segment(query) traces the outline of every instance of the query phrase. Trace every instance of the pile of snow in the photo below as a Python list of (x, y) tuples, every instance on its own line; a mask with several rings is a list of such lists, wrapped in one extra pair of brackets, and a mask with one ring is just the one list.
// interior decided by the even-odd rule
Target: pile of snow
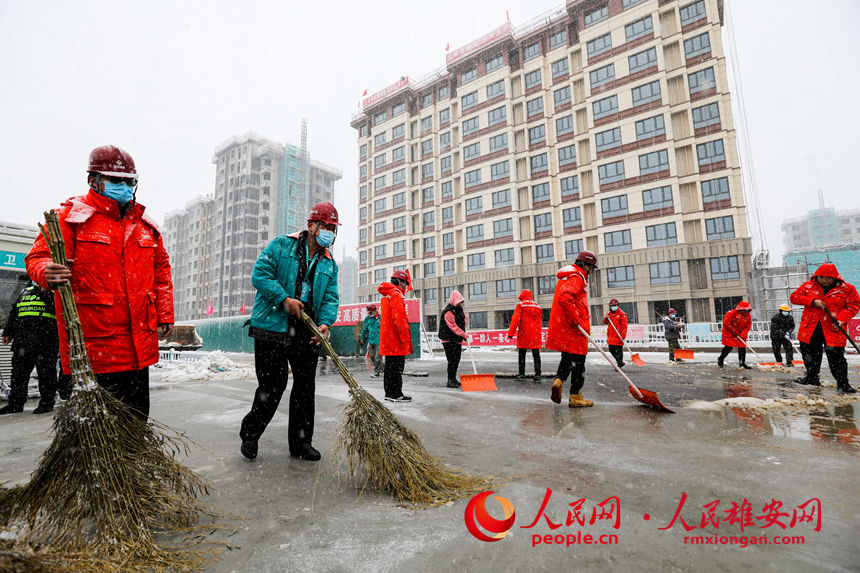
[(161, 362), (156, 365), (161, 375), (161, 380), (165, 382), (180, 382), (214, 380), (224, 380), (242, 378), (254, 378), (256, 374), (253, 365), (239, 364), (231, 360), (221, 351), (214, 351), (207, 354), (200, 355), (200, 359), (195, 362)]
[(779, 410), (786, 410), (803, 411), (814, 408), (818, 409), (860, 401), (858, 397), (850, 395), (839, 395), (823, 397), (813, 397), (798, 393), (793, 398), (775, 398), (763, 399), (751, 397), (737, 397), (723, 399), (711, 402), (705, 401), (695, 401), (687, 404), (686, 408), (690, 409), (708, 411), (717, 411), (727, 407), (738, 407), (748, 410), (761, 412)]

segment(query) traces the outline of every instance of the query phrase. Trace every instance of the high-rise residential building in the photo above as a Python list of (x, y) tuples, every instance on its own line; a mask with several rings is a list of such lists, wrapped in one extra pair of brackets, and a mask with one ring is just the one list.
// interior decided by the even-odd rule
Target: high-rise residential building
[(610, 298), (618, 298), (633, 322), (653, 322), (672, 305), (690, 321), (715, 321), (747, 294), (752, 249), (748, 231), (722, 38), (722, 0), (611, 0), (607, 2), (572, 0), (554, 13), (513, 29), (509, 23), (446, 55), (446, 66), (415, 82), (406, 77), (368, 98), (350, 123), (358, 131), (359, 173), (359, 300), (375, 300), (377, 284), (398, 268), (410, 267), (424, 310), (425, 325), (432, 330), (452, 288), (463, 291), (472, 328), (506, 328), (521, 289), (531, 289), (548, 316), (559, 266), (572, 262), (581, 249), (597, 252), (600, 269), (589, 282), (593, 321), (599, 322)]
[[(195, 198), (183, 210), (167, 213), (163, 230), (165, 245), (171, 257), (174, 285), (174, 301), (177, 320), (238, 315), (243, 310), (250, 314), (256, 292), (250, 281), (253, 266), (260, 252), (273, 237), (304, 230), (310, 206), (319, 201), (334, 201), (334, 182), (342, 178), (342, 171), (310, 159), (304, 147), (277, 143), (251, 132), (228, 139), (216, 148), (213, 159), (216, 169), (214, 194)], [(211, 303), (213, 314), (207, 314)]]
[(349, 304), (357, 302), (356, 288), (358, 283), (357, 272), (357, 261), (355, 257), (344, 257), (338, 260), (338, 285), (340, 300), (340, 304)]
[(785, 251), (790, 254), (812, 249), (818, 249), (840, 245), (855, 245), (860, 244), (860, 210), (856, 209), (852, 210), (839, 211), (822, 205), (819, 209), (811, 210), (804, 216), (783, 221), (781, 226)]

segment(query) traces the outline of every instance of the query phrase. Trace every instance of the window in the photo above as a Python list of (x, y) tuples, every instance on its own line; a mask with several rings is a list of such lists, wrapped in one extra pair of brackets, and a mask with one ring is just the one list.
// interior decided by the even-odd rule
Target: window
[(550, 200), (550, 187), (548, 182), (547, 182), (532, 186), (532, 199), (533, 203), (536, 203), (542, 201)]
[(473, 133), (477, 132), (479, 129), (479, 118), (480, 117), (476, 116), (472, 118), (463, 122), (462, 130), (464, 136)]
[(385, 259), (387, 257), (386, 253), (387, 249), (386, 245), (380, 245), (375, 247), (374, 254), (375, 260)]
[(553, 294), (556, 283), (556, 276), (539, 276), (538, 279), (538, 295), (546, 295)]
[(701, 92), (716, 88), (715, 77), (713, 67), (711, 67), (688, 75), (688, 80), (689, 90), (691, 95)]
[(387, 176), (383, 175), (376, 178), (375, 177), (374, 184), (374, 188), (375, 190), (379, 190), (383, 189), (387, 186), (386, 177)]
[(406, 232), (406, 216), (400, 216), (393, 219), (393, 232)]
[(489, 141), (490, 153), (493, 153), (497, 151), (506, 150), (508, 147), (508, 137), (506, 133), (505, 133), (492, 137)]
[(622, 10), (625, 10), (646, 0), (622, 0)]
[(737, 256), (729, 256), (725, 257), (710, 258), (711, 276), (712, 280), (726, 280), (736, 278), (740, 278), (740, 275)]
[(386, 221), (381, 221), (374, 224), (374, 236), (378, 238), (378, 237), (383, 236), (387, 233), (386, 226), (387, 228)]
[(715, 179), (703, 181), (701, 187), (703, 203), (707, 203), (728, 200), (730, 200), (730, 195), (728, 179), (727, 177), (723, 177)]
[(635, 281), (634, 266), (621, 266), (619, 267), (612, 267), (607, 269), (608, 288), (618, 288), (635, 286)]
[(601, 199), (602, 216), (604, 219), (628, 214), (628, 206), (627, 197), (626, 194), (613, 197)]
[(360, 210), (360, 220), (362, 221), (366, 221), (367, 219), (367, 207), (361, 207)]
[(679, 261), (666, 261), (668, 262), (652, 263), (649, 265), (650, 277), (650, 282), (652, 285), (657, 284), (681, 283), (680, 265)]
[(394, 242), (393, 247), (393, 256), (397, 257), (398, 256), (405, 256), (407, 249), (407, 241), (405, 240)]
[(491, 165), (491, 180), (494, 181), (505, 178), (509, 177), (510, 173), (509, 166), (509, 162), (506, 160), (501, 162)]
[(516, 279), (504, 279), (496, 280), (496, 297), (511, 297), (516, 295)]
[(482, 200), (480, 196), (475, 198), (467, 199), (465, 203), (465, 207), (466, 215), (471, 215), (481, 213), (483, 209)]
[(556, 128), (556, 137), (574, 132), (573, 121), (573, 115), (568, 115), (557, 119), (555, 124)]
[(386, 198), (382, 198), (374, 201), (374, 215), (378, 215), (386, 210)]
[(565, 242), (565, 257), (568, 259), (574, 259), (583, 249), (583, 239), (576, 239), (574, 240), (569, 240)]
[(481, 169), (477, 169), (464, 173), (464, 187), (469, 188), (481, 184)]
[(661, 91), (659, 80), (632, 89), (633, 106), (635, 107), (647, 103), (661, 100)]
[(439, 137), (439, 141), (440, 149), (443, 149), (451, 146), (451, 141), (450, 137), (451, 135), (450, 131), (441, 133)]
[(472, 270), (480, 270), (485, 268), (485, 253), (477, 253), (475, 254), (469, 254), (467, 257), (467, 269), (471, 271)]
[(395, 140), (404, 136), (405, 136), (405, 123), (402, 123), (392, 128), (392, 140)]
[[(367, 165), (363, 163), (360, 167), (360, 177), (363, 178), (367, 177)], [(231, 179), (231, 184), (232, 182), (232, 177)]]
[(446, 223), (453, 222), (454, 218), (453, 213), (453, 207), (444, 207), (441, 211), (442, 224)]
[(380, 269), (376, 269), (374, 272), (374, 278), (375, 282), (381, 282), (386, 280), (387, 278), (386, 273), (387, 275), (385, 267)]
[(536, 262), (540, 263), (543, 262), (549, 262), (554, 260), (554, 251), (553, 244), (549, 244), (541, 245), (537, 245), (535, 249), (536, 255)]
[(467, 146), (463, 148), (463, 157), (464, 161), (468, 161), (472, 159), (478, 158), (480, 155), (480, 142), (476, 142)]
[(467, 244), (484, 240), (484, 228), (482, 223), (477, 225), (469, 226), (466, 229), (466, 240)]
[(434, 202), (434, 187), (429, 187), (422, 190), (422, 203)]
[(360, 146), (360, 156), (362, 159), (366, 157), (368, 152), (368, 145), (365, 143)]
[(706, 17), (705, 3), (704, 0), (700, 0), (682, 7), (680, 10), (681, 26), (686, 26), (690, 24)]
[[(367, 228), (363, 228), (359, 230), (359, 239), (360, 243), (365, 243), (367, 240)], [(360, 254), (365, 254), (363, 250)]]
[(430, 253), (435, 252), (435, 237), (428, 237), (423, 239), (423, 253)]
[(510, 193), (510, 189), (507, 189), (492, 193), (492, 208), (495, 209), (512, 205), (511, 204)]
[(449, 97), (449, 86), (445, 85), (439, 88), (438, 95), (440, 100), (445, 99)]
[(435, 304), (437, 300), (437, 288), (431, 288), (429, 289), (425, 289), (423, 295), (423, 299), (425, 303), (430, 304)]
[(566, 57), (562, 59), (552, 63), (551, 65), (552, 77), (554, 79), (569, 73), (569, 63)]
[(442, 240), (443, 238), (443, 249), (448, 250), (454, 248), (454, 233), (443, 233)]
[(505, 105), (495, 109), (488, 112), (488, 126), (492, 126), (506, 121), (506, 109)]
[(539, 125), (528, 129), (529, 141), (529, 145), (533, 145), (540, 142), (545, 141), (545, 127), (544, 123)]
[(392, 198), (392, 208), (402, 207), (406, 205), (406, 192), (401, 192), (393, 195)]
[(668, 155), (667, 150), (660, 150), (658, 151), (639, 156), (640, 175), (669, 170)]
[(552, 213), (542, 213), (544, 214), (534, 215), (534, 222), (535, 232), (538, 233), (549, 231), (552, 231)]
[(477, 91), (464, 95), (461, 99), (461, 110), (464, 112), (474, 106), (478, 104), (478, 95)]
[[(476, 282), (474, 283), (468, 283), (468, 289), (469, 297), (472, 299), (486, 299), (486, 282)], [(474, 323), (471, 317), (479, 313), (470, 313), (470, 326), (473, 328), (479, 328)]]
[(734, 238), (735, 234), (732, 216), (725, 216), (705, 220), (707, 240), (716, 240)]
[(608, 164), (602, 165), (598, 167), (599, 181), (600, 185), (604, 184), (624, 180), (625, 176), (624, 164), (622, 160)]
[(523, 62), (528, 61), (537, 57), (541, 55), (540, 42), (536, 42), (524, 48)]
[(542, 81), (541, 74), (541, 69), (537, 69), (525, 75), (525, 85), (526, 89), (541, 85)]
[[(485, 329), (488, 327), (487, 316), (487, 311), (482, 311), (478, 312), (469, 312), (469, 324), (471, 328), (476, 329)], [(483, 296), (478, 298), (484, 298)]]
[(429, 262), (424, 264), (424, 278), (431, 278), (436, 276), (436, 262)]
[(684, 41), (685, 58), (689, 59), (699, 55), (705, 54), (711, 52), (711, 47), (709, 37), (709, 35), (706, 31), (705, 33), (694, 37)]
[(441, 173), (452, 172), (452, 160), (451, 156), (446, 156), (441, 158), (440, 159), (440, 169)]
[(664, 118), (661, 114), (653, 117), (638, 121), (635, 124), (637, 141), (654, 137), (665, 134)]
[(668, 223), (646, 226), (646, 235), (647, 245), (650, 247), (677, 243), (676, 224), (672, 222)]
[(504, 58), (502, 54), (500, 54), (486, 61), (485, 70), (489, 72), (496, 69), (500, 67), (504, 64)]
[(433, 150), (433, 142), (431, 138), (422, 142), (421, 143), (421, 151), (422, 155), (430, 154)]
[(554, 91), (553, 95), (554, 101), (554, 105), (556, 108), (562, 105), (571, 101), (571, 89), (569, 85)]
[(515, 257), (513, 248), (506, 248), (506, 249), (495, 250), (495, 266), (498, 267), (511, 266), (515, 264)]
[(617, 96), (615, 95), (597, 101), (592, 104), (594, 119), (596, 119), (610, 115), (618, 112), (618, 103)]
[(405, 109), (405, 102), (401, 102), (392, 107), (392, 117), (394, 117), (402, 113), (404, 113)]
[(450, 108), (446, 108), (446, 109), (440, 111), (439, 114), (439, 121), (440, 125), (451, 122), (450, 121)]
[(572, 227), (577, 227), (582, 225), (581, 216), (581, 207), (571, 207), (563, 210), (563, 222), (565, 228)]
[(621, 147), (621, 131), (618, 127), (609, 130), (597, 133), (595, 137), (596, 143), (596, 151), (602, 151), (618, 147)]
[(401, 146), (392, 150), (392, 162), (396, 162), (405, 159), (405, 146)]
[(692, 110), (694, 128), (698, 129), (704, 127), (711, 125), (720, 124), (719, 105), (715, 102), (710, 104), (696, 108)]
[(386, 111), (383, 111), (375, 115), (374, 120), (374, 124), (377, 125), (385, 121), (386, 119)]
[(487, 86), (486, 91), (488, 100), (493, 98), (497, 96), (504, 95), (505, 91), (505, 80), (500, 80)]
[(592, 89), (599, 86), (610, 82), (615, 79), (614, 64), (609, 64), (609, 65), (602, 67), (590, 72), (590, 81)]
[(584, 21), (585, 27), (588, 27), (596, 23), (608, 18), (608, 5), (604, 5), (592, 11), (585, 14)]
[(433, 126), (433, 116), (429, 116), (421, 119), (420, 129), (422, 133), (431, 130)]
[(558, 32), (550, 36), (549, 42), (550, 50), (552, 50), (567, 43), (567, 37), (566, 30), (563, 29)]
[(427, 107), (433, 103), (432, 93), (428, 93), (421, 96), (419, 101), (419, 105), (421, 109)]
[(510, 218), (498, 220), (493, 222), (494, 238), (509, 236), (513, 236), (513, 220)]
[(452, 182), (448, 181), (441, 184), (441, 195), (442, 199), (453, 196)]
[(623, 230), (606, 233), (604, 234), (605, 252), (614, 252), (627, 251), (632, 249), (631, 236), (630, 230)]
[[(434, 174), (434, 167), (433, 163), (427, 163), (422, 166), (422, 179), (432, 178)], [(405, 181), (405, 170), (401, 170), (404, 172), (403, 180)], [(397, 172), (395, 172), (395, 177), (396, 179)]]
[(576, 148), (575, 144), (572, 144), (558, 149), (558, 161), (560, 166), (576, 163)]
[(366, 200), (368, 196), (367, 187), (367, 185), (363, 185), (361, 186), (360, 187), (360, 200)]
[[(454, 259), (447, 259), (443, 261), (443, 275), (450, 275), (455, 273), (455, 263)], [(446, 299), (450, 294), (451, 293), (446, 293)]]
[(673, 199), (671, 185), (643, 191), (643, 211), (649, 211), (673, 207)]
[(561, 190), (561, 195), (562, 197), (579, 194), (579, 185), (578, 176), (575, 175), (562, 178), (560, 182)]
[(697, 149), (698, 163), (700, 167), (722, 161), (725, 161), (725, 156), (723, 142), (722, 140), (717, 140), (697, 145)]
[(367, 251), (360, 251), (359, 254), (359, 262), (362, 266), (367, 264)]
[(368, 128), (367, 125), (362, 125), (360, 128), (360, 136), (362, 137), (366, 137)]
[(527, 117), (531, 117), (543, 113), (544, 107), (543, 97), (540, 96), (527, 102)]
[(472, 68), (472, 69), (465, 71), (460, 74), (460, 81), (461, 85), (465, 84), (477, 78), (477, 67)]
[(394, 171), (392, 175), (392, 185), (396, 185), (405, 182), (406, 178), (406, 169), (399, 169), (401, 170)]
[(587, 54), (589, 58), (593, 57), (600, 54), (608, 51), (612, 49), (611, 40), (611, 34), (608, 33), (604, 35), (587, 42)]
[(533, 175), (538, 172), (546, 170), (548, 165), (548, 158), (546, 153), (541, 154), (530, 158), (531, 174)]
[(657, 65), (656, 48), (651, 48), (649, 49), (638, 53), (628, 57), (629, 73), (632, 74), (649, 68)]
[(626, 41), (630, 42), (636, 39), (653, 33), (653, 25), (651, 15), (626, 25), (625, 30)]

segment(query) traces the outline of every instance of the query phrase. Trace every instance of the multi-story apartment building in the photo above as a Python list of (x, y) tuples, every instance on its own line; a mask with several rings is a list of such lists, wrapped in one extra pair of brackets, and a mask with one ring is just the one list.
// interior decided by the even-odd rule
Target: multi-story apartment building
[[(251, 132), (232, 137), (216, 148), (213, 159), (217, 171), (214, 194), (196, 198), (188, 203), (184, 210), (168, 213), (164, 227), (164, 242), (171, 257), (174, 285), (174, 301), (177, 320), (238, 315), (244, 305), (246, 312), (250, 312), (256, 292), (249, 279), (258, 254), (274, 236), (303, 230), (310, 205), (321, 200), (334, 201), (334, 182), (342, 178), (342, 172), (306, 157), (298, 146), (278, 144)], [(211, 302), (213, 314), (207, 314)]]
[(633, 322), (653, 322), (672, 305), (691, 321), (717, 320), (747, 292), (751, 250), (721, 34), (723, 12), (721, 0), (572, 0), (552, 15), (514, 29), (509, 23), (447, 55), (445, 67), (416, 82), (405, 78), (367, 99), (350, 124), (358, 131), (359, 172), (359, 299), (374, 300), (377, 284), (397, 268), (409, 266), (424, 304), (425, 325), (432, 330), (452, 288), (463, 291), (472, 328), (506, 328), (520, 289), (531, 289), (548, 317), (558, 268), (585, 248), (598, 254), (600, 269), (589, 284), (593, 320), (599, 321), (610, 297), (619, 299)]
[(809, 211), (805, 216), (783, 221), (781, 228), (783, 235), (783, 241), (786, 252), (797, 252), (841, 245), (860, 244), (860, 210), (853, 210), (837, 211), (833, 208), (827, 208), (822, 205), (819, 209)]

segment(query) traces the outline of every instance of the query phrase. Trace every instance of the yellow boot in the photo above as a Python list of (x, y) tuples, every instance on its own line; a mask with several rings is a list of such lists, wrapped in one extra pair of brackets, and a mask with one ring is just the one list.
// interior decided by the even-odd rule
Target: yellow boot
[(594, 405), (594, 401), (584, 399), (580, 393), (575, 394), (571, 394), (569, 398), (569, 408), (586, 407), (591, 407)]
[(551, 389), (551, 400), (557, 404), (561, 403), (561, 394), (563, 385), (563, 381), (557, 377), (553, 382)]

